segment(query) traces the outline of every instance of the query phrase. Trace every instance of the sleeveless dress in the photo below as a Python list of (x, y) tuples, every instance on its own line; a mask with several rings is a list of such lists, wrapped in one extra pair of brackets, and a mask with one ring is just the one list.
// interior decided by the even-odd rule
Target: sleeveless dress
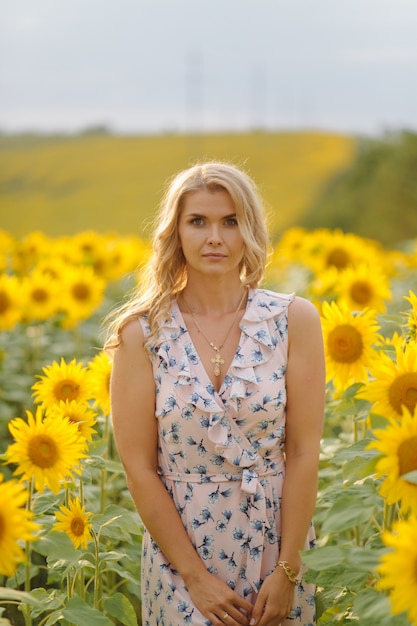
[[(246, 310), (240, 323), (241, 337), (234, 358), (219, 391), (215, 390), (196, 352), (176, 301), (172, 302), (171, 317), (160, 330), (158, 339), (150, 348), (156, 387), (156, 417), (158, 421), (158, 463), (161, 479), (175, 503), (187, 533), (209, 571), (220, 577), (241, 596), (253, 603), (263, 581), (278, 562), (280, 547), (280, 507), (285, 468), (284, 451), (285, 441), (286, 393), (285, 377), (288, 347), (288, 307), (294, 296), (257, 289), (250, 290)], [(142, 625), (147, 626), (207, 626), (211, 624), (193, 604), (183, 581), (145, 529), (142, 546)], [(293, 609), (282, 625), (314, 626), (315, 622), (315, 587), (302, 581), (295, 588)], [(311, 525), (304, 549), (315, 547), (314, 529)], [(140, 318), (145, 334), (150, 334), (145, 318)]]

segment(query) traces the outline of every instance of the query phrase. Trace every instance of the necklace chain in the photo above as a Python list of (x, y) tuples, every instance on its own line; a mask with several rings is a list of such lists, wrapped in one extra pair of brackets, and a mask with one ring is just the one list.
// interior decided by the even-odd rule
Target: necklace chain
[(245, 290), (237, 308), (231, 324), (226, 333), (224, 339), (219, 346), (216, 346), (214, 342), (210, 341), (202, 329), (183, 296), (183, 301), (187, 310), (191, 317), (198, 331), (203, 337), (210, 346), (216, 353), (215, 357), (210, 360), (214, 365), (214, 374), (217, 378), (221, 372), (221, 367), (225, 362), (221, 355), (220, 351), (225, 344), (234, 325), (240, 310), (246, 294), (246, 290)]

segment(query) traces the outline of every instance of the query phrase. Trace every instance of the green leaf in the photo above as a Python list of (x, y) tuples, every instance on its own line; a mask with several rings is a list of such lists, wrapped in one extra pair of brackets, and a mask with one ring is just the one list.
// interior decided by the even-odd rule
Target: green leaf
[(36, 543), (36, 551), (47, 557), (52, 561), (57, 560), (67, 560), (69, 561), (78, 558), (79, 552), (74, 547), (68, 536), (62, 532), (52, 531), (39, 539)]
[(378, 455), (369, 455), (369, 459), (365, 456), (357, 456), (343, 466), (343, 477), (346, 485), (351, 485), (356, 482), (374, 474), (375, 472), (375, 467), (378, 459)]
[(363, 439), (347, 447), (342, 448), (337, 454), (337, 461), (349, 461), (358, 457), (363, 457), (368, 459), (378, 455), (378, 452), (374, 450), (367, 450), (367, 446), (368, 446), (371, 440), (369, 439)]
[(109, 597), (105, 598), (103, 602), (103, 606), (107, 613), (113, 617), (114, 617), (123, 624), (127, 626), (137, 626), (138, 621), (134, 607), (125, 595), (119, 592), (118, 592)]
[(360, 570), (371, 572), (375, 570), (378, 565), (382, 555), (388, 551), (386, 547), (377, 548), (373, 547), (351, 547), (347, 556), (347, 561), (354, 567)]
[(47, 590), (43, 588), (36, 588), (31, 591), (31, 595), (32, 595), (39, 601), (40, 605), (32, 609), (32, 617), (37, 617), (46, 611), (50, 612), (54, 610), (60, 609), (64, 604), (67, 596), (65, 592), (57, 590), (58, 589)]
[(392, 615), (390, 602), (388, 597), (374, 589), (369, 588), (361, 591), (357, 594), (353, 601), (353, 613), (359, 618), (359, 622), (362, 624), (369, 619), (369, 626), (377, 624), (380, 626), (409, 626), (409, 621), (404, 613), (397, 616)]
[(45, 623), (45, 626), (52, 626), (58, 622), (61, 624), (64, 619), (73, 626), (114, 626), (113, 622), (108, 617), (98, 610), (92, 607), (85, 601), (78, 597), (74, 597), (69, 599), (66, 607), (61, 610), (54, 612)]
[(141, 535), (143, 531), (143, 526), (137, 514), (122, 507), (115, 505), (111, 505), (105, 509), (105, 514), (98, 514), (94, 516), (93, 523), (94, 528), (101, 536), (118, 542), (123, 541), (130, 543), (132, 542), (132, 535)]
[(52, 508), (53, 509), (58, 506), (62, 501), (61, 497), (50, 492), (44, 492), (46, 493), (36, 494), (34, 501), (34, 505), (33, 510), (36, 515), (41, 515), (46, 512), (50, 513)]
[(343, 493), (338, 499), (329, 511), (326, 518), (323, 522), (321, 534), (339, 533), (343, 531), (365, 523), (371, 518), (374, 512), (374, 503), (366, 504), (365, 499), (362, 495), (349, 493)]
[(35, 597), (30, 593), (9, 588), (0, 587), (0, 600), (4, 601), (9, 600), (23, 603), (28, 604), (35, 606), (42, 606), (41, 602)]
[(312, 550), (302, 552), (302, 559), (309, 568), (317, 571), (338, 565), (345, 559), (349, 552), (350, 546), (348, 545), (342, 545), (340, 546), (330, 546), (318, 547)]

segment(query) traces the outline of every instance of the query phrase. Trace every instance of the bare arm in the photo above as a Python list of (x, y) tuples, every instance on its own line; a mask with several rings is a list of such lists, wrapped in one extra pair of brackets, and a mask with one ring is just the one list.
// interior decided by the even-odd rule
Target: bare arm
[(323, 343), (319, 314), (312, 304), (300, 298), (296, 298), (289, 310), (289, 357), (287, 371), (286, 475), (284, 483), (282, 506), (282, 541), (280, 559), (288, 561), (294, 570), (298, 571), (300, 564), (299, 551), (303, 549), (315, 507), (317, 495), (318, 469), (325, 400), (325, 367)]
[(116, 445), (126, 473), (127, 483), (136, 507), (147, 529), (166, 557), (184, 580), (196, 605), (205, 616), (215, 624), (221, 624), (220, 618), (226, 611), (231, 615), (236, 615), (236, 621), (230, 619), (230, 623), (247, 624), (246, 618), (240, 609), (250, 612), (252, 606), (236, 594), (225, 583), (208, 572), (203, 562), (188, 537), (174, 503), (157, 473), (157, 449), (158, 437), (155, 413), (155, 385), (152, 367), (143, 345), (143, 332), (138, 320), (133, 320), (122, 330), (121, 343), (115, 352), (111, 382), (112, 418)]
[[(323, 344), (319, 314), (311, 303), (301, 298), (296, 298), (289, 308), (289, 354), (286, 376), (287, 396), (286, 447), (286, 472), (283, 489), (281, 512), (282, 536), (280, 560), (287, 561), (295, 572), (299, 571), (301, 563), (299, 553), (304, 547), (316, 503), (318, 476), (318, 467), (325, 399), (325, 368)], [(259, 595), (253, 614), (256, 623), (260, 626), (275, 624), (277, 619), (284, 619), (288, 614), (292, 605), (294, 588), (282, 568), (278, 567), (266, 580)], [(261, 617), (265, 605), (265, 611)]]

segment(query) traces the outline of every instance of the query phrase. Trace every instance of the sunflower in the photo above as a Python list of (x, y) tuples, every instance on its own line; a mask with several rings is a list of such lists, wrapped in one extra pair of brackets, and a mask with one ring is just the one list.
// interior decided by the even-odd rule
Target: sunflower
[(4, 274), (0, 276), (0, 331), (13, 329), (17, 323), (21, 321), (22, 317), (23, 298), (22, 296), (21, 283), (17, 277)]
[(393, 614), (399, 614), (406, 611), (412, 624), (417, 624), (417, 605), (416, 601), (417, 591), (417, 518), (411, 518), (394, 523), (392, 532), (384, 532), (381, 539), (391, 550), (383, 555), (377, 570), (381, 577), (376, 584), (379, 589), (390, 591), (390, 600)]
[(54, 254), (54, 255), (44, 258), (40, 260), (36, 267), (36, 272), (51, 278), (57, 282), (62, 282), (63, 278), (68, 267), (68, 262), (58, 256)]
[(381, 266), (383, 257), (375, 242), (371, 242), (351, 233), (345, 233), (340, 230), (331, 231), (326, 229), (318, 229), (305, 238), (303, 244), (303, 259), (305, 264), (313, 270), (315, 274), (319, 274), (323, 271), (333, 267), (339, 271), (343, 271), (350, 267), (356, 267), (359, 263), (366, 262), (375, 266)]
[(59, 311), (59, 297), (58, 299), (59, 289), (58, 282), (46, 273), (34, 270), (31, 275), (24, 280), (22, 285), (25, 295), (25, 320), (46, 320), (54, 316)]
[(38, 525), (32, 521), (32, 513), (26, 510), (25, 506), (27, 501), (27, 493), (23, 485), (13, 479), (3, 483), (4, 476), (0, 473), (0, 575), (11, 577), (15, 572), (16, 568), (19, 563), (25, 560), (25, 556), (24, 552), (17, 542), (22, 541), (31, 541), (36, 538), (34, 532), (38, 529)]
[(110, 412), (110, 396), (109, 394), (110, 378), (112, 367), (112, 362), (106, 352), (102, 351), (90, 361), (88, 365), (90, 390), (96, 405), (99, 406), (103, 413), (107, 416)]
[(63, 325), (67, 328), (72, 328), (80, 321), (86, 319), (92, 315), (102, 302), (106, 283), (96, 274), (92, 268), (87, 266), (73, 267), (68, 266), (63, 279), (63, 299), (61, 305), (62, 309), (66, 315), (66, 319)]
[(53, 419), (55, 418), (59, 419), (66, 418), (77, 425), (79, 433), (86, 441), (90, 442), (96, 431), (93, 427), (96, 422), (96, 413), (85, 404), (72, 400), (73, 401), (68, 400), (64, 401), (62, 400), (57, 404), (53, 404), (47, 411), (47, 416)]
[(28, 420), (27, 424), (22, 418), (14, 418), (9, 424), (9, 430), (15, 441), (6, 450), (6, 462), (19, 465), (13, 475), (21, 475), (23, 479), (29, 480), (33, 478), (37, 490), (42, 492), (46, 485), (54, 494), (59, 492), (61, 481), (72, 478), (72, 473), (80, 473), (79, 464), (81, 459), (85, 457), (86, 442), (84, 438), (80, 437), (77, 425), (65, 418), (59, 419), (43, 418), (42, 409), (38, 406), (35, 416), (29, 411), (26, 412)]
[(81, 363), (77, 363), (75, 358), (68, 365), (62, 357), (60, 364), (54, 361), (52, 365), (43, 368), (44, 376), (36, 376), (41, 379), (31, 387), (34, 391), (33, 396), (36, 402), (46, 409), (49, 409), (51, 405), (60, 403), (60, 401), (76, 401), (80, 403), (85, 402), (91, 398), (91, 391), (88, 384), (88, 376), (87, 369)]
[(386, 302), (391, 299), (391, 294), (387, 277), (383, 271), (374, 266), (372, 268), (366, 263), (362, 263), (354, 267), (350, 267), (340, 273), (338, 281), (334, 284), (338, 302), (344, 300), (347, 304), (350, 310), (354, 311), (363, 310), (367, 308), (382, 313), (386, 312)]
[(294, 227), (286, 230), (280, 238), (278, 243), (274, 248), (272, 260), (273, 264), (290, 263), (301, 263), (303, 258), (303, 250), (305, 241), (309, 234), (304, 228), (298, 227)]
[(89, 519), (93, 513), (85, 513), (85, 506), (82, 506), (78, 498), (75, 498), (69, 501), (68, 507), (64, 505), (60, 506), (60, 512), (56, 513), (57, 522), (53, 526), (54, 531), (62, 531), (66, 533), (71, 540), (75, 548), (87, 548), (88, 541), (91, 539), (91, 534), (92, 526)]
[(120, 237), (109, 239), (107, 243), (108, 254), (110, 261), (107, 265), (107, 270), (104, 278), (111, 280), (119, 279), (126, 274), (133, 271), (139, 266), (144, 264), (150, 256), (151, 251), (151, 247), (149, 243), (135, 236), (128, 236)]
[(327, 370), (327, 381), (333, 380), (335, 388), (341, 390), (355, 382), (360, 382), (368, 380), (368, 367), (371, 360), (377, 353), (373, 346), (381, 340), (378, 333), (379, 327), (376, 321), (375, 312), (366, 310), (355, 314), (350, 311), (345, 303), (340, 304), (324, 302), (322, 308), (322, 322)]
[(334, 266), (330, 268), (322, 271), (313, 278), (310, 283), (310, 289), (313, 296), (319, 297), (322, 301), (326, 299), (327, 300), (334, 299), (334, 296), (337, 284), (340, 278), (340, 274)]
[(371, 367), (373, 379), (357, 393), (357, 397), (373, 402), (373, 412), (397, 420), (402, 417), (402, 410), (404, 406), (413, 414), (417, 403), (417, 343), (401, 344), (397, 342), (393, 344), (395, 349), (395, 360), (383, 352), (378, 355), (378, 359), (373, 360)]
[(16, 244), (14, 254), (14, 265), (18, 273), (25, 275), (36, 266), (40, 258), (48, 255), (51, 243), (51, 240), (41, 231), (32, 231)]
[(102, 251), (105, 246), (104, 240), (104, 236), (93, 230), (86, 230), (73, 235), (71, 244), (74, 249), (79, 251), (78, 255), (84, 265), (94, 266), (94, 262), (97, 256), (100, 256)]
[(375, 430), (374, 434), (377, 439), (369, 444), (367, 448), (378, 450), (383, 456), (377, 463), (376, 468), (377, 476), (383, 478), (380, 490), (381, 496), (385, 498), (388, 504), (393, 504), (399, 502), (401, 510), (406, 513), (410, 510), (417, 515), (417, 484), (408, 481), (404, 476), (410, 472), (417, 471), (417, 411), (412, 414), (405, 408), (403, 408), (403, 416), (401, 422), (392, 421), (385, 429)]

